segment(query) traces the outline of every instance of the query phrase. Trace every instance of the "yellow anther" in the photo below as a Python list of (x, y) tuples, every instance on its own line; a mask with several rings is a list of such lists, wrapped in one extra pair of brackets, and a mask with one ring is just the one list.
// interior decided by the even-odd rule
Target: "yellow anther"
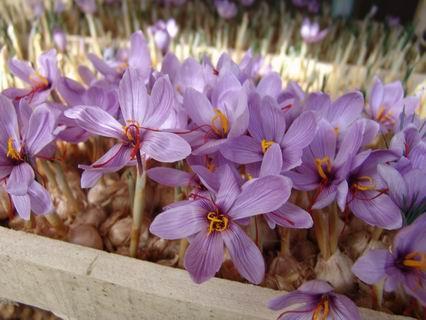
[(128, 63), (126, 62), (121, 62), (123, 63), (118, 64), (115, 69), (118, 73), (123, 73), (128, 67)]
[(386, 110), (384, 106), (381, 106), (378, 111), (377, 115), (376, 116), (376, 120), (381, 123), (385, 123), (387, 122), (394, 125), (395, 121), (392, 116), (392, 112), (390, 111), (386, 112)]
[(323, 166), (325, 163), (327, 173), (330, 173), (332, 167), (330, 158), (327, 156), (324, 157), (320, 159), (316, 158), (315, 160), (315, 164), (317, 171), (321, 178), (325, 180), (329, 178), (328, 177), (324, 170)]
[(209, 234), (215, 231), (221, 232), (226, 230), (228, 228), (229, 220), (226, 216), (223, 215), (213, 211), (208, 213), (207, 218), (210, 222), (208, 232)]
[(352, 184), (353, 187), (361, 191), (363, 191), (374, 190), (376, 186), (375, 185), (373, 178), (369, 176), (362, 176), (357, 178), (357, 180), (360, 182), (365, 182), (369, 184), (364, 184), (356, 183)]
[(327, 319), (330, 312), (329, 300), (328, 297), (323, 297), (320, 302), (315, 309), (312, 318), (312, 320), (325, 320)]
[(123, 130), (129, 141), (133, 142), (135, 136), (134, 135), (134, 130), (138, 131), (137, 132), (136, 138), (137, 137), (139, 136), (138, 132), (140, 128), (140, 125), (136, 122), (132, 120), (128, 120), (125, 122), (129, 124), (125, 126), (123, 126)]
[(339, 135), (340, 131), (339, 127), (335, 127), (334, 130), (334, 131), (337, 137)]
[(246, 179), (248, 180), (252, 180), (253, 178), (253, 176), (249, 173), (244, 174), (246, 175)]
[[(218, 135), (221, 136), (225, 136), (229, 131), (229, 123), (228, 119), (224, 113), (222, 113), (222, 111), (218, 109), (214, 109), (215, 113), (211, 121), (211, 127), (214, 132)], [(216, 125), (216, 122), (219, 122), (219, 126)]]
[(36, 72), (29, 77), (30, 81), (34, 82), (36, 85), (37, 86), (48, 86), (49, 84), (49, 83), (48, 79), (40, 74), (41, 73)]
[(262, 152), (265, 154), (268, 149), (274, 144), (274, 141), (266, 140), (267, 139), (262, 139), (261, 144)]
[(426, 272), (426, 253), (413, 252), (406, 255), (406, 256), (403, 261), (403, 265), (407, 267), (413, 268)]
[(9, 137), (7, 143), (7, 157), (8, 157), (14, 160), (22, 160), (21, 154), (15, 149), (14, 145), (14, 141), (12, 137)]

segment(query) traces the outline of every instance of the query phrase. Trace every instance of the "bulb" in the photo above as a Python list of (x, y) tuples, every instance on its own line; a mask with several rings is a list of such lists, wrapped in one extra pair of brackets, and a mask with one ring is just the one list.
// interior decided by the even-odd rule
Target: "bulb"
[(71, 243), (93, 248), (101, 250), (103, 249), (103, 242), (101, 237), (98, 232), (93, 226), (89, 225), (80, 225), (74, 227), (69, 230), (68, 237), (68, 241)]

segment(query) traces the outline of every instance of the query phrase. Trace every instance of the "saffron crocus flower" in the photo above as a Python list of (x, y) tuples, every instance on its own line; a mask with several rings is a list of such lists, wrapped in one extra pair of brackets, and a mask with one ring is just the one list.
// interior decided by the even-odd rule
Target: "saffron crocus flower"
[(322, 209), (347, 192), (345, 185), (347, 184), (346, 179), (354, 156), (363, 144), (365, 138), (366, 128), (366, 124), (363, 120), (359, 120), (354, 123), (345, 132), (339, 147), (337, 141), (339, 140), (335, 130), (326, 120), (319, 120), (318, 127), (316, 135), (309, 147), (305, 149), (302, 158), (302, 164), (293, 170), (286, 173), (292, 180), (296, 189), (305, 191), (316, 190), (310, 206), (313, 209)]
[[(308, 146), (315, 137), (316, 123), (313, 113), (307, 112), (300, 115), (297, 119), (293, 121), (292, 125), (286, 131), (286, 123), (285, 114), (279, 109), (275, 100), (268, 96), (262, 99), (258, 98), (253, 100), (249, 107), (250, 119), (248, 130), (251, 136), (245, 135), (231, 139), (221, 150), (222, 154), (228, 159), (236, 163), (243, 164), (255, 163), (267, 159), (266, 154), (273, 152), (278, 152), (272, 159), (279, 157), (282, 159), (282, 170), (287, 171), (301, 164), (301, 158), (304, 148)], [(279, 148), (270, 148), (273, 144), (278, 144)]]
[(424, 139), (424, 132), (423, 137), (418, 128), (413, 124), (409, 124), (401, 131), (395, 134), (392, 139), (390, 145), (390, 149), (396, 153), (400, 158), (397, 165), (398, 170), (404, 171), (412, 169), (412, 168), (424, 170), (426, 169), (426, 143)]
[(274, 298), (268, 302), (268, 307), (273, 310), (281, 310), (297, 304), (297, 307), (284, 312), (279, 315), (278, 320), (312, 319), (316, 320), (323, 319), (341, 319), (362, 320), (357, 307), (350, 299), (343, 295), (332, 292), (334, 288), (324, 281), (318, 280), (313, 280), (305, 283), (299, 287), (296, 291)]
[(379, 78), (375, 78), (368, 100), (369, 104), (367, 107), (367, 112), (370, 117), (381, 125), (382, 131), (386, 132), (394, 129), (397, 121), (401, 113), (404, 111), (406, 116), (412, 115), (419, 104), (419, 100), (418, 97), (408, 97), (404, 98), (404, 91), (401, 82), (397, 81), (384, 85)]
[(405, 173), (401, 173), (392, 166), (380, 164), (378, 167), (378, 173), (385, 182), (390, 196), (395, 204), (399, 207), (405, 219), (405, 224), (411, 224), (415, 219), (426, 211), (426, 172), (418, 169), (412, 169)]
[(45, 147), (55, 139), (53, 132), (55, 128), (55, 120), (53, 115), (45, 106), (40, 106), (33, 111), (27, 123), (23, 120), (21, 125), (18, 125), (18, 118), (12, 103), (6, 96), (0, 95), (0, 142), (0, 180), (6, 179), (6, 190), (9, 194), (16, 210), (21, 218), (29, 220), (31, 210), (36, 214), (49, 214), (52, 210), (52, 205), (50, 197), (47, 191), (40, 183), (35, 180), (35, 174), (33, 169), (36, 157), (40, 155)]
[(238, 12), (238, 9), (235, 3), (231, 1), (227, 0), (215, 0), (214, 4), (219, 15), (220, 16), (225, 19), (230, 19), (236, 16)]
[(187, 201), (163, 212), (155, 218), (150, 227), (150, 231), (157, 236), (170, 240), (190, 237), (191, 241), (185, 255), (185, 267), (189, 272), (192, 279), (197, 283), (201, 283), (213, 277), (220, 268), (224, 259), (224, 247), (226, 247), (235, 266), (241, 275), (252, 283), (260, 283), (264, 278), (265, 266), (262, 255), (254, 243), (245, 233), (238, 224), (239, 220), (263, 213), (272, 211), (280, 207), (287, 200), (282, 197), (283, 190), (288, 190), (287, 180), (278, 176), (269, 176), (250, 181), (245, 184), (240, 188), (233, 173), (227, 166), (220, 177), (220, 186), (217, 193), (212, 193), (207, 197), (201, 197), (188, 203)]
[(196, 155), (210, 154), (216, 152), (231, 138), (242, 135), (247, 130), (249, 119), (249, 115), (247, 111), (247, 96), (237, 78), (231, 74), (227, 73), (220, 77), (211, 92), (211, 101), (203, 94), (191, 88), (189, 88), (185, 91), (183, 105), (188, 115), (195, 125), (199, 127), (197, 131), (199, 138), (194, 145), (196, 148), (193, 153)]
[(309, 44), (312, 43), (316, 43), (322, 41), (326, 36), (328, 32), (328, 28), (321, 30), (318, 22), (312, 22), (307, 18), (305, 18), (302, 23), (301, 30), (300, 28), (300, 33), (304, 41)]
[(90, 133), (118, 139), (118, 143), (103, 156), (90, 166), (79, 166), (84, 169), (81, 183), (83, 188), (92, 187), (104, 173), (117, 171), (139, 157), (147, 159), (152, 158), (161, 162), (174, 162), (183, 159), (191, 153), (190, 147), (184, 139), (175, 134), (168, 132), (163, 132), (158, 129), (168, 117), (169, 110), (174, 102), (172, 85), (165, 76), (156, 81), (149, 96), (146, 91), (144, 77), (136, 70), (128, 69), (119, 84), (119, 97), (120, 107), (124, 123), (121, 123), (99, 107), (89, 106), (76, 106), (66, 111), (65, 116), (76, 120), (77, 124)]
[(418, 299), (423, 306), (426, 306), (426, 234), (425, 230), (426, 226), (426, 214), (423, 214), (410, 225), (400, 230), (395, 237), (393, 243), (391, 250), (381, 249), (370, 250), (358, 259), (355, 263), (352, 268), (353, 273), (361, 280), (369, 284), (375, 284), (384, 279), (384, 287), (385, 291), (394, 291), (401, 287), (410, 295)]
[(162, 53), (164, 56), (168, 52), (170, 44), (173, 38), (175, 38), (178, 32), (178, 27), (175, 20), (171, 18), (166, 21), (160, 20), (156, 22), (153, 26), (149, 27), (149, 31), (150, 31), (154, 38), (155, 43), (157, 47)]
[(15, 59), (9, 60), (9, 68), (12, 74), (19, 78), (23, 81), (30, 85), (30, 88), (20, 89), (14, 88), (10, 88), (3, 91), (3, 94), (17, 102), (25, 97), (31, 104), (36, 105), (45, 101), (54, 87), (59, 76), (59, 72), (57, 67), (56, 50), (52, 49), (42, 54), (38, 59), (39, 69), (37, 72), (27, 62)]
[(66, 34), (61, 27), (54, 27), (52, 31), (52, 37), (55, 44), (58, 49), (62, 52), (63, 52), (66, 50), (67, 40)]
[[(388, 162), (396, 159), (395, 154), (387, 150), (375, 150), (371, 152), (368, 150), (359, 153), (354, 156), (348, 177), (339, 187), (339, 196), (337, 201), (341, 210), (344, 211), (345, 204), (349, 207), (352, 213), (360, 219), (371, 225), (390, 230), (402, 227), (402, 215), (398, 207), (387, 193), (386, 183), (384, 184), (377, 171), (377, 165)], [(379, 129), (377, 125), (376, 131)]]

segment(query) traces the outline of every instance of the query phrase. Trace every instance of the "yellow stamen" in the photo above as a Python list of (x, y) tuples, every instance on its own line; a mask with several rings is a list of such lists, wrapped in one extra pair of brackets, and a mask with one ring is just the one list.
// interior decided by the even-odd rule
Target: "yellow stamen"
[(215, 231), (221, 232), (226, 230), (228, 228), (229, 220), (227, 217), (217, 212), (209, 212), (207, 216), (207, 218), (210, 222), (208, 232), (209, 234)]
[(356, 179), (360, 182), (365, 182), (370, 183), (365, 185), (357, 183), (352, 184), (353, 187), (361, 191), (375, 190), (375, 184), (373, 178), (369, 176), (362, 176)]
[[(222, 136), (226, 135), (229, 131), (229, 123), (228, 119), (225, 114), (223, 114), (221, 110), (217, 109), (214, 109), (216, 115), (212, 118), (211, 123), (211, 127), (214, 132), (218, 135)], [(220, 127), (216, 126), (216, 123), (217, 119), (219, 122), (219, 126)]]
[(395, 121), (392, 117), (392, 112), (388, 111), (389, 112), (385, 112), (386, 110), (384, 106), (381, 106), (378, 111), (377, 115), (376, 116), (376, 120), (381, 123), (385, 123), (387, 122), (394, 125)]
[(330, 312), (329, 301), (328, 297), (323, 297), (320, 302), (315, 309), (312, 318), (312, 320), (326, 320)]
[(22, 160), (22, 158), (19, 152), (15, 149), (14, 145), (14, 141), (12, 137), (9, 137), (7, 143), (7, 157), (8, 157), (15, 160)]
[(248, 180), (252, 180), (253, 178), (254, 177), (250, 174), (248, 173), (244, 174), (246, 175), (246, 179)]
[(416, 252), (412, 252), (407, 255), (403, 261), (403, 265), (407, 267), (413, 268), (426, 272), (426, 253)]
[(207, 166), (206, 164), (207, 169), (211, 172), (214, 172), (216, 168), (216, 166), (213, 160), (209, 158), (207, 158)]
[(334, 131), (337, 137), (339, 135), (340, 131), (339, 127), (335, 127), (334, 130)]
[(330, 173), (331, 171), (331, 167), (332, 167), (330, 158), (327, 156), (324, 157), (320, 159), (316, 158), (315, 160), (315, 164), (317, 171), (321, 178), (325, 180), (328, 179), (327, 175), (324, 170), (323, 166), (325, 163), (326, 167), (327, 173)]
[(116, 66), (115, 70), (119, 73), (123, 73), (128, 67), (128, 63), (127, 62), (124, 62), (120, 63), (120, 64)]
[(48, 79), (40, 74), (41, 73), (36, 72), (29, 77), (30, 81), (32, 81), (38, 86), (46, 86), (46, 88), (49, 84), (49, 83)]
[(262, 139), (261, 144), (262, 152), (265, 154), (268, 149), (274, 144), (274, 141), (266, 140), (267, 139)]
[(134, 138), (132, 130), (131, 130), (132, 128), (138, 130), (140, 129), (140, 124), (139, 126), (138, 122), (131, 120), (126, 120), (126, 124), (127, 123), (129, 124), (125, 126), (123, 126), (123, 130), (125, 134), (129, 140), (129, 141), (133, 142)]

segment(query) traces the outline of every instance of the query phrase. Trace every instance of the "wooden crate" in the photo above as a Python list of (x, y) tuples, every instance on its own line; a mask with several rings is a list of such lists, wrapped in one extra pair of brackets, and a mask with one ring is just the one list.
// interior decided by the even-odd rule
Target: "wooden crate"
[[(201, 285), (194, 284), (185, 271), (113, 254), (0, 227), (0, 297), (39, 307), (53, 312), (64, 319), (112, 319), (116, 320), (123, 319), (215, 319), (274, 320), (279, 313), (268, 310), (265, 305), (269, 299), (283, 293), (266, 288), (215, 278)], [(362, 319), (375, 320), (401, 320), (410, 318), (390, 315), (361, 308)]]

